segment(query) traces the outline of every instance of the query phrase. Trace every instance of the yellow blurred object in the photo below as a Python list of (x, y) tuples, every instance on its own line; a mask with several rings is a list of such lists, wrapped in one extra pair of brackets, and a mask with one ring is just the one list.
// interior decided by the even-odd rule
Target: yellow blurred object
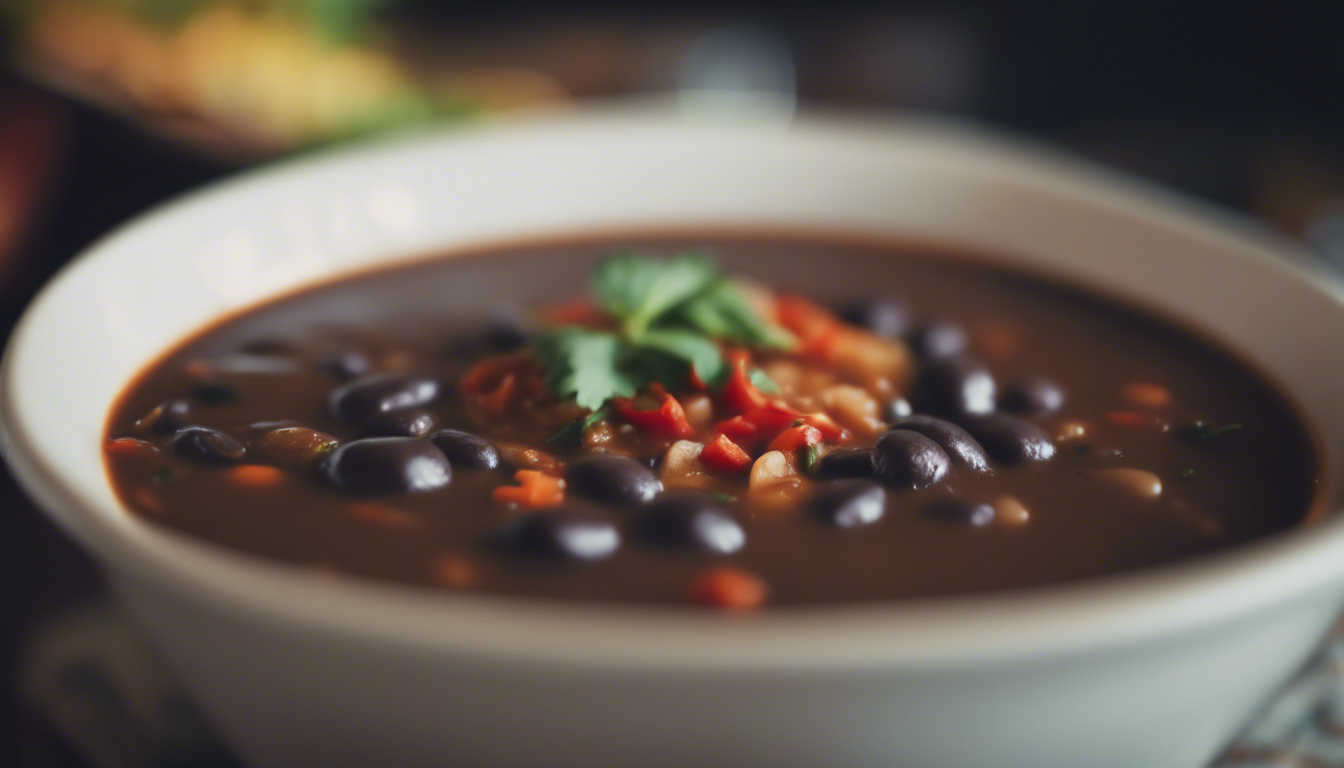
[(541, 71), (515, 68), (453, 73), (427, 88), (391, 53), (356, 44), (326, 43), (302, 15), (270, 7), (232, 2), (207, 3), (171, 27), (145, 23), (123, 12), (76, 0), (45, 0), (36, 7), (27, 35), (28, 51), (35, 60), (79, 78), (101, 84), (138, 109), (160, 116), (195, 118), (258, 143), (284, 147), (332, 139), (384, 126), (423, 120), (438, 114), (459, 118), (479, 111), (494, 112), (565, 101), (566, 92), (556, 79)]

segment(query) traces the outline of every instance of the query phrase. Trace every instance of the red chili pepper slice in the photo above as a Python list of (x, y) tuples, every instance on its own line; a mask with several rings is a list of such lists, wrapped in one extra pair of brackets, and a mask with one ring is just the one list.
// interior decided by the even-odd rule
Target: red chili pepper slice
[(748, 369), (749, 355), (744, 350), (731, 351), (727, 356), (732, 369), (721, 396), (724, 406), (732, 412), (746, 413), (764, 406), (768, 403), (768, 398), (752, 383)]
[(770, 444), (766, 451), (779, 451), (789, 454), (804, 447), (821, 443), (823, 439), (821, 431), (815, 427), (808, 424), (804, 424), (784, 430)]
[(743, 416), (739, 415), (728, 419), (720, 421), (713, 426), (712, 431), (721, 435), (725, 435), (736, 443), (744, 444), (755, 439), (759, 431), (758, 427)]
[(744, 471), (751, 466), (752, 462), (751, 458), (744, 450), (725, 435), (721, 434), (711, 442), (704, 446), (699, 457), (701, 462), (713, 471), (726, 474)]
[(694, 434), (694, 430), (690, 425), (682, 405), (659, 384), (655, 383), (650, 386), (650, 393), (655, 397), (660, 399), (660, 403), (655, 409), (639, 409), (633, 399), (618, 399), (613, 401), (613, 409), (619, 417), (641, 430), (676, 438), (685, 438)]

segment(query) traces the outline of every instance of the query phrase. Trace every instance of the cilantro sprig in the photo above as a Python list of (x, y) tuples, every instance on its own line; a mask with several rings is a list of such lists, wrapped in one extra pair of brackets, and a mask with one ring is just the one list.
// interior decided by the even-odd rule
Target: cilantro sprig
[[(756, 314), (738, 287), (719, 272), (706, 256), (692, 252), (661, 260), (632, 252), (621, 252), (604, 259), (594, 269), (590, 287), (599, 307), (613, 318), (614, 331), (571, 326), (556, 328), (540, 337), (536, 351), (544, 366), (547, 384), (555, 394), (597, 412), (612, 398), (631, 397), (640, 388), (656, 382), (670, 388), (684, 386), (692, 370), (703, 383), (715, 385), (730, 373), (720, 345), (725, 342), (755, 347), (786, 348), (794, 342), (791, 334)], [(752, 378), (764, 389), (773, 385), (760, 371), (752, 371)]]

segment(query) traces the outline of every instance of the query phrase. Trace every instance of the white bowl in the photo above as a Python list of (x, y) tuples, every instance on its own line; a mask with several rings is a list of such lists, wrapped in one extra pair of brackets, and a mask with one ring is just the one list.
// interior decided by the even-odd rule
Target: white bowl
[(560, 234), (720, 224), (910, 237), (983, 251), (1157, 308), (1225, 340), (1279, 380), (1321, 438), (1327, 500), (1336, 508), (1344, 446), (1344, 305), (1276, 243), (1150, 189), (1007, 142), (917, 121), (803, 119), (783, 132), (763, 133), (745, 125), (693, 124), (613, 111), (406, 141), (295, 161), (225, 182), (142, 217), (90, 249), (39, 295), (10, 340), (0, 376), (5, 456), (28, 491), (95, 557), (223, 736), (254, 766), (493, 765), (983, 766), (1193, 768), (1208, 760), (1316, 644), (1344, 601), (1344, 520), (1336, 516), (1303, 530), (1187, 564), (1065, 587), (930, 602), (769, 612), (746, 618), (647, 608), (553, 605), (440, 594), (316, 576), (237, 554), (148, 525), (121, 509), (105, 477), (100, 448), (109, 404), (147, 360), (216, 317), (321, 278), (438, 249)]

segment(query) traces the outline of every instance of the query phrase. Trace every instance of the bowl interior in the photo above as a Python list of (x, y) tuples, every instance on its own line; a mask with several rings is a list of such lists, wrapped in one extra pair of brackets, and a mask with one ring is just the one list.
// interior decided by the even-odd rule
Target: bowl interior
[[(353, 628), (365, 619), (335, 616), (349, 600), (368, 600), (370, 612), (422, 608), (427, 596), (364, 584), (338, 588), (143, 526), (122, 511), (104, 475), (100, 446), (109, 404), (149, 360), (208, 321), (313, 281), (430, 252), (552, 235), (657, 228), (736, 226), (912, 238), (1001, 255), (1003, 261), (1070, 280), (1175, 317), (1240, 352), (1285, 389), (1318, 432), (1328, 473), (1326, 495), (1337, 506), (1344, 439), (1344, 376), (1336, 341), (1344, 336), (1344, 306), (1319, 280), (1286, 265), (1287, 249), (1153, 190), (995, 139), (917, 122), (808, 119), (769, 136), (745, 126), (681, 124), (639, 115), (595, 114), (470, 134), (429, 136), (289, 163), (226, 182), (138, 219), (93, 248), (40, 294), (13, 337), (4, 364), (3, 414), (7, 453), (24, 481), (58, 520), (114, 568), (162, 581), (171, 573), (190, 588), (266, 610), (267, 596), (243, 597), (244, 585), (313, 598), (300, 615)], [(1204, 564), (1080, 589), (1115, 610), (1164, 593), (1168, 611), (1182, 598), (1204, 615), (1234, 608), (1225, 600), (1208, 600), (1238, 577), (1265, 598), (1339, 574), (1344, 530), (1332, 520), (1310, 536), (1293, 536)], [(854, 621), (906, 622), (905, 642), (944, 643), (958, 621), (980, 621), (1039, 597), (1042, 612), (1081, 604), (1075, 588), (1046, 595), (955, 601), (958, 605), (846, 609)], [(1274, 579), (1255, 579), (1254, 568), (1292, 556), (1299, 568), (1276, 567)], [(511, 607), (477, 606), (501, 622), (528, 620)], [(755, 623), (807, 628), (807, 617), (782, 616)], [(665, 630), (650, 630), (654, 645), (672, 647)], [(701, 621), (687, 617), (661, 617), (678, 628)], [(916, 627), (940, 610), (942, 626)], [(406, 635), (428, 631), (422, 614)]]

